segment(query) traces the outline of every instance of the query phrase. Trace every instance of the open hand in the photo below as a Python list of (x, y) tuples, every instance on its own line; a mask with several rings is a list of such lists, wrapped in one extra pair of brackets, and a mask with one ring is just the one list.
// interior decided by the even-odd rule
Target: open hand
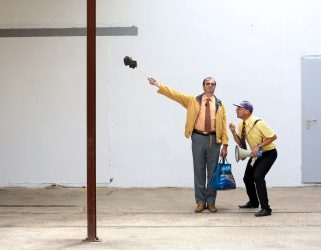
[(148, 80), (151, 85), (155, 85), (157, 83), (156, 79), (155, 79), (151, 77), (149, 77)]

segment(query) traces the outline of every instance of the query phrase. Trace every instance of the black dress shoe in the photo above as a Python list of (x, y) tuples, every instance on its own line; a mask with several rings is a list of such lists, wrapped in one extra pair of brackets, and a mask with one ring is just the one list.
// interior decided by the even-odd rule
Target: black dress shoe
[(255, 214), (256, 217), (268, 216), (271, 215), (272, 211), (271, 209), (262, 209), (262, 210), (256, 213)]
[(247, 202), (247, 203), (243, 205), (239, 205), (239, 208), (258, 208), (258, 206), (260, 205), (256, 204), (255, 205), (250, 202)]

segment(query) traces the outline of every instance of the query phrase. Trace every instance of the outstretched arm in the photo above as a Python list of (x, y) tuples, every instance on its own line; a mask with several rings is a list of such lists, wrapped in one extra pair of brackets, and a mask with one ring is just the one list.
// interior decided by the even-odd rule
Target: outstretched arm
[(155, 86), (158, 87), (158, 93), (163, 95), (179, 103), (184, 107), (187, 108), (189, 101), (191, 98), (195, 98), (195, 96), (191, 95), (187, 95), (179, 92), (170, 87), (165, 85), (158, 82), (155, 78), (149, 77), (148, 80), (150, 84)]

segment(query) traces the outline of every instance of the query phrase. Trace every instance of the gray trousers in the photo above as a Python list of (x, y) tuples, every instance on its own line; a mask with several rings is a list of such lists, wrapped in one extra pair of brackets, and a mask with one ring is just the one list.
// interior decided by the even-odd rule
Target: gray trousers
[[(211, 187), (210, 183), (213, 174), (216, 168), (219, 158), (221, 144), (216, 143), (216, 135), (206, 136), (193, 133), (192, 136), (192, 148), (194, 171), (194, 183), (195, 197), (196, 203), (215, 204), (216, 196), (217, 191)], [(210, 136), (211, 136), (212, 145), (210, 147)]]

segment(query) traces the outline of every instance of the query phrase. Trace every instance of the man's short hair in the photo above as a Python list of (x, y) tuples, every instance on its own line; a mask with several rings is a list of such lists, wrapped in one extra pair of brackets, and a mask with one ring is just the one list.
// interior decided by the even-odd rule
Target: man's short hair
[(205, 82), (209, 80), (214, 80), (215, 84), (216, 83), (215, 79), (212, 77), (206, 77), (203, 81), (203, 85), (205, 85)]

